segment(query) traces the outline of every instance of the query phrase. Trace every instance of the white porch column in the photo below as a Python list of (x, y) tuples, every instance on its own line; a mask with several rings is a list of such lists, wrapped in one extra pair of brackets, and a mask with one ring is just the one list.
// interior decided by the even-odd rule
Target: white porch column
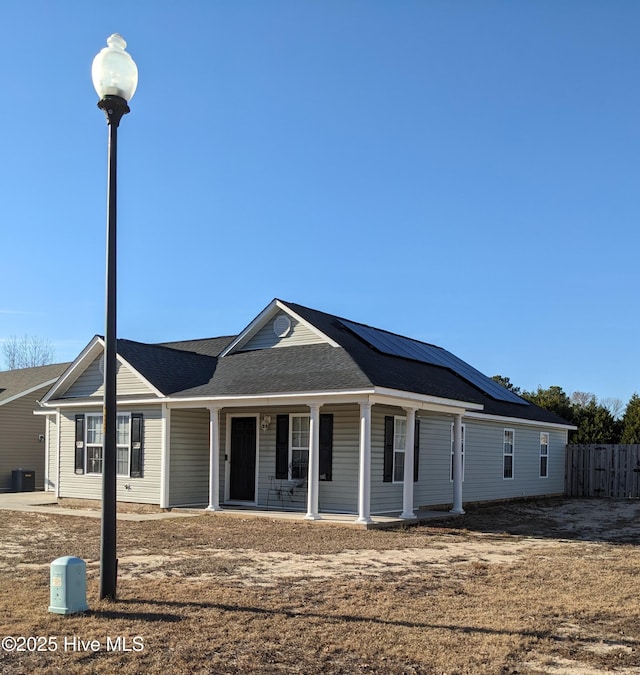
[(461, 515), (465, 513), (462, 506), (463, 467), (462, 448), (462, 414), (457, 414), (454, 418), (454, 442), (453, 465), (453, 507), (449, 512)]
[(61, 418), (59, 407), (56, 411), (56, 439), (55, 443), (56, 451), (56, 477), (55, 494), (56, 498), (60, 498), (60, 488), (61, 466), (61, 432), (60, 428), (61, 424)]
[(209, 432), (210, 469), (209, 474), (209, 502), (208, 511), (221, 511), (219, 500), (219, 480), (220, 482), (219, 467), (220, 435), (219, 417), (220, 407), (213, 406), (208, 408), (210, 413)]
[(170, 425), (171, 411), (165, 402), (162, 405), (161, 457), (160, 501), (160, 508), (169, 508), (170, 471)]
[(415, 518), (415, 514), (413, 510), (413, 504), (414, 486), (413, 482), (414, 466), (415, 417), (416, 410), (412, 408), (405, 408), (406, 412), (406, 434), (404, 460), (403, 491), (403, 510), (400, 516), (403, 519), (411, 519)]
[(307, 498), (308, 502), (307, 513), (304, 519), (311, 520), (316, 520), (321, 519), (318, 512), (319, 496), (319, 404), (310, 404), (310, 426), (308, 476)]
[(356, 521), (358, 523), (367, 524), (372, 522), (370, 515), (370, 495), (371, 473), (371, 402), (365, 402), (360, 404), (360, 436), (359, 459), (359, 472), (358, 517)]

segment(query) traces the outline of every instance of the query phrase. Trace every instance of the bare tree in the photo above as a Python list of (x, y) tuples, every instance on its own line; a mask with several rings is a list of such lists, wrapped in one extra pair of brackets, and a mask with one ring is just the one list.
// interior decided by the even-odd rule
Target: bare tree
[(25, 335), (21, 337), (12, 336), (4, 342), (3, 349), (6, 369), (11, 370), (46, 365), (54, 362), (55, 355), (54, 350), (50, 342), (43, 338)]
[(584, 392), (576, 391), (571, 394), (571, 402), (575, 405), (581, 408), (585, 408), (591, 403), (596, 402), (596, 398), (594, 394), (589, 392)]
[(619, 419), (623, 412), (625, 407), (621, 399), (613, 397), (609, 397), (607, 398), (601, 399), (600, 404), (606, 409), (607, 409), (614, 419)]

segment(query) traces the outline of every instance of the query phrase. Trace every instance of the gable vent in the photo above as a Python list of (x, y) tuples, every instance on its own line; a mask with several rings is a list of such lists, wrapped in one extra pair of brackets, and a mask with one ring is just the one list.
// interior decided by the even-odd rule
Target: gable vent
[(273, 330), (276, 336), (280, 338), (286, 337), (291, 331), (292, 324), (290, 319), (286, 314), (281, 314), (273, 321)]

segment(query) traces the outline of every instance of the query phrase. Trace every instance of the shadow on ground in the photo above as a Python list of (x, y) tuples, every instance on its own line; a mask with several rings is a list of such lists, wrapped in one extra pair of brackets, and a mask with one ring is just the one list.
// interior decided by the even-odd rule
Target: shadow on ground
[(561, 498), (548, 498), (489, 505), (465, 505), (466, 514), (453, 520), (431, 523), (430, 527), (437, 529), (463, 529), (474, 532), (532, 537), (629, 544), (640, 544), (640, 500), (577, 499)]

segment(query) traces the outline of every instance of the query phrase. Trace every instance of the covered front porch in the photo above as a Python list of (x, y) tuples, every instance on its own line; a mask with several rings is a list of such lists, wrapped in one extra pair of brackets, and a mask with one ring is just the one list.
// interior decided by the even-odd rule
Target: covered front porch
[[(402, 522), (442, 516), (443, 512), (425, 512), (417, 510), (423, 502), (414, 500), (414, 487), (419, 484), (417, 476), (419, 445), (423, 445), (423, 474), (427, 472), (427, 432), (420, 432), (419, 421), (436, 415), (448, 419), (453, 426), (453, 480), (450, 485), (448, 469), (444, 488), (451, 496), (453, 514), (462, 514), (462, 418), (466, 410), (478, 410), (478, 405), (394, 391), (316, 395), (261, 397), (201, 402), (189, 401), (164, 407), (165, 445), (163, 449), (161, 507), (195, 506), (205, 497), (208, 511), (272, 516), (275, 512), (286, 518), (333, 522), (350, 522), (360, 526), (392, 526)], [(395, 421), (395, 431), (387, 429), (387, 420)]]

